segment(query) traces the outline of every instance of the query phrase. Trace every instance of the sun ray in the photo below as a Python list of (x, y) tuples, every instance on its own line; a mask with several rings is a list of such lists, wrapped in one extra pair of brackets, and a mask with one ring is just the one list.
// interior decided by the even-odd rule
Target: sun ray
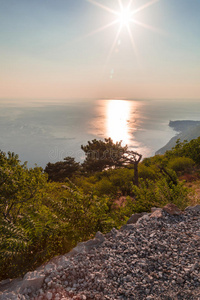
[(161, 1), (159, 0), (153, 0), (149, 2), (144, 5), (133, 11), (132, 10), (132, 15), (136, 14), (137, 13), (142, 10), (143, 10), (152, 5), (155, 4), (155, 3)]
[(106, 25), (96, 29), (96, 30), (93, 31), (82, 37), (83, 38), (89, 37), (90, 36), (95, 35), (95, 34), (105, 30), (106, 29), (118, 23), (118, 20), (114, 20), (113, 22), (109, 23)]
[(102, 4), (95, 0), (85, 0), (88, 2), (108, 12), (118, 17), (112, 22), (104, 26), (99, 28), (92, 32), (86, 35), (85, 37), (88, 37), (100, 32), (108, 28), (117, 23), (119, 23), (119, 28), (106, 60), (106, 64), (107, 64), (116, 46), (119, 37), (122, 30), (122, 28), (126, 28), (130, 39), (131, 44), (133, 48), (137, 61), (140, 65), (139, 61), (139, 57), (135, 42), (134, 40), (133, 33), (130, 27), (130, 24), (133, 23), (146, 29), (157, 32), (157, 33), (166, 34), (160, 30), (154, 27), (136, 20), (135, 15), (139, 12), (147, 8), (160, 1), (161, 0), (151, 0), (145, 4), (133, 10), (132, 7), (134, 0), (128, 0), (126, 4), (127, 5), (124, 5), (123, 0), (117, 0), (119, 6), (119, 10), (117, 11), (108, 7), (108, 6)]
[(118, 0), (119, 5), (121, 10), (123, 9), (123, 5), (121, 0)]
[(94, 5), (99, 7), (115, 15), (117, 15), (117, 12), (114, 10), (113, 10), (110, 8), (97, 2), (93, 0), (85, 0), (87, 1)]
[(107, 64), (113, 52), (119, 36), (122, 28), (122, 26), (120, 26), (117, 33), (113, 43), (109, 52), (108, 56), (106, 60), (106, 64)]
[(133, 0), (130, 0), (128, 4), (127, 9), (131, 9), (130, 8), (132, 4)]
[(139, 57), (136, 46), (134, 39), (129, 26), (127, 24), (127, 29), (130, 39), (134, 52), (138, 62), (139, 62)]
[(131, 21), (135, 24), (145, 28), (146, 29), (156, 32), (160, 34), (165, 34), (164, 32), (159, 29), (154, 27), (142, 22), (140, 22), (134, 19), (131, 19)]

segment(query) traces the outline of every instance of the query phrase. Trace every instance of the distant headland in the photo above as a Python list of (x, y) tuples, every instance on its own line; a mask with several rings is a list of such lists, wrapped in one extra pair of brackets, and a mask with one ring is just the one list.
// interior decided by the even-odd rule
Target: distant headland
[(169, 142), (163, 147), (158, 150), (155, 154), (163, 154), (168, 150), (172, 149), (176, 144), (177, 139), (180, 139), (180, 142), (183, 142), (185, 140), (189, 141), (188, 142), (199, 137), (200, 135), (200, 121), (184, 120), (177, 120), (175, 121), (171, 121), (169, 122), (169, 126), (174, 129), (177, 133), (173, 138), (171, 138)]

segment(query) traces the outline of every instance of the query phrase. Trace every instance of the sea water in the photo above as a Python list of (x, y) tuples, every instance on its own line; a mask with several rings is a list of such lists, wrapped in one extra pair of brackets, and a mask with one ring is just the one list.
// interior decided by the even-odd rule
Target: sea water
[(85, 145), (93, 139), (102, 139), (111, 137), (114, 142), (122, 140), (123, 145), (127, 144), (131, 150), (141, 153), (145, 158), (154, 155), (156, 151), (167, 143), (171, 137), (176, 134), (168, 125), (170, 120), (200, 120), (200, 100), (168, 100), (102, 99), (89, 100), (81, 99), (68, 100), (34, 101), (22, 101), (0, 100), (0, 150), (14, 152), (18, 154), (21, 162), (28, 161), (29, 168), (36, 164), (43, 167), (49, 162), (54, 162), (59, 161), (68, 156), (75, 157), (77, 161), (83, 161), (84, 157), (84, 153), (81, 149), (81, 145)]

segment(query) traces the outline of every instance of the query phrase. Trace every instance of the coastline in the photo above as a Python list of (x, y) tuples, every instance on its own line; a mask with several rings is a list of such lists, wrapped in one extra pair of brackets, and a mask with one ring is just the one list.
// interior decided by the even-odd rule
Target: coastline
[(174, 131), (178, 133), (177, 134), (169, 140), (169, 141), (166, 145), (155, 152), (156, 155), (163, 154), (168, 150), (171, 150), (176, 144), (176, 142), (179, 138), (180, 142), (187, 140), (188, 142), (199, 137), (200, 135), (200, 121), (186, 120), (178, 120), (174, 121), (169, 121), (169, 127), (173, 128)]

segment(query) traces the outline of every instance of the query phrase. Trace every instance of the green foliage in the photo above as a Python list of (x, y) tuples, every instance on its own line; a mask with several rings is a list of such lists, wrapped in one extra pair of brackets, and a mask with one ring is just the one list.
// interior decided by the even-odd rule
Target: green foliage
[(27, 271), (33, 269), (40, 263), (44, 261), (45, 251), (46, 250), (43, 244), (44, 237), (46, 228), (43, 227), (43, 224), (36, 220), (31, 216), (26, 214), (27, 215), (21, 215), (15, 223), (10, 223), (5, 220), (1, 219), (0, 230), (1, 235), (0, 246), (0, 278), (2, 279), (8, 277), (15, 277), (19, 275), (23, 275)]
[(133, 191), (135, 195), (135, 202), (133, 206), (133, 209), (135, 212), (150, 211), (151, 207), (155, 206), (156, 207), (161, 207), (169, 203), (173, 203), (181, 209), (185, 209), (189, 204), (190, 200), (189, 201), (189, 196), (190, 190), (184, 186), (184, 184), (179, 182), (176, 177), (173, 171), (168, 170), (160, 179), (155, 182), (149, 179), (140, 181), (140, 187), (133, 186)]
[(173, 157), (186, 157), (191, 158), (199, 167), (200, 163), (200, 136), (199, 138), (191, 140), (190, 142), (184, 141), (185, 142), (180, 142), (180, 140), (177, 140), (176, 145), (172, 150), (166, 152), (165, 156), (169, 159)]
[(103, 177), (102, 179), (95, 184), (94, 190), (95, 194), (100, 195), (110, 195), (117, 194), (118, 190), (117, 188), (117, 191), (108, 177)]
[(187, 157), (175, 157), (170, 160), (169, 159), (168, 168), (169, 168), (177, 172), (183, 172), (190, 171), (194, 165), (194, 161), (191, 158)]
[(76, 162), (75, 163), (75, 159), (71, 157), (68, 157), (64, 158), (64, 161), (62, 161), (54, 163), (48, 163), (44, 171), (48, 174), (48, 179), (52, 181), (61, 182), (65, 181), (66, 178), (72, 178), (80, 169), (80, 164)]
[(46, 176), (42, 173), (42, 169), (37, 167), (33, 169), (27, 169), (25, 164), (21, 166), (17, 156), (12, 153), (8, 153), (7, 157), (5, 153), (1, 152), (0, 155), (0, 213), (1, 217), (10, 222), (14, 222), (23, 209), (24, 205), (30, 204), (32, 200), (39, 200), (41, 196), (40, 189), (45, 185), (46, 181)]
[(155, 155), (155, 156), (147, 158), (144, 158), (144, 159), (141, 164), (147, 167), (153, 167), (155, 170), (155, 167), (160, 166), (165, 167), (167, 165), (168, 159), (165, 155)]
[(78, 176), (74, 178), (73, 179), (73, 183), (78, 186), (81, 191), (86, 194), (92, 193), (93, 192), (95, 188), (95, 184), (100, 180), (101, 180), (102, 176), (101, 172), (99, 173), (95, 173), (94, 175), (87, 177), (89, 176)]
[(31, 213), (39, 208), (42, 199), (43, 193), (41, 189), (44, 189), (46, 182), (46, 177), (43, 173), (41, 168), (36, 167), (33, 169), (27, 169), (26, 164), (21, 165), (17, 155), (9, 152), (8, 155), (2, 152), (0, 154), (0, 231), (1, 235), (0, 242), (0, 272), (1, 276), (7, 276), (10, 274), (12, 277), (19, 268), (19, 265), (23, 265), (26, 259), (26, 253), (30, 247), (31, 243), (34, 241), (33, 234), (39, 233), (33, 225), (37, 222), (27, 213)]
[(183, 210), (188, 206), (190, 202), (189, 195), (191, 191), (186, 187), (185, 187), (183, 183), (179, 182), (178, 181), (176, 185), (171, 181), (166, 180), (168, 179), (163, 178), (162, 180), (158, 181), (156, 189), (156, 199), (165, 205), (168, 203), (173, 203), (178, 206), (181, 210)]
[(135, 213), (143, 212), (145, 211), (146, 212), (150, 211), (151, 207), (156, 206), (160, 206), (161, 204), (160, 202), (158, 205), (155, 193), (155, 189), (156, 187), (154, 182), (150, 180), (144, 180), (146, 181), (141, 180), (140, 183), (139, 187), (133, 186), (133, 192), (135, 196), (135, 200), (132, 208)]
[(121, 168), (121, 169), (110, 170), (102, 172), (102, 177), (94, 186), (97, 195), (110, 195), (115, 196), (119, 194), (119, 193), (123, 195), (130, 195), (131, 192), (134, 175), (134, 170), (125, 168)]
[[(99, 196), (105, 195), (109, 195), (115, 198), (119, 194), (126, 196), (132, 194), (132, 185), (134, 182), (134, 172), (135, 172), (133, 168), (120, 168), (118, 169), (113, 169), (101, 172), (96, 173), (96, 174), (89, 177), (82, 176), (80, 177), (76, 177), (74, 181), (79, 188), (81, 188), (84, 193), (88, 193), (92, 192)], [(151, 167), (147, 167), (141, 163), (139, 166), (139, 177), (144, 179), (148, 178), (154, 180), (158, 177), (157, 172), (158, 174), (158, 169)]]
[(81, 145), (81, 149), (85, 152), (86, 158), (83, 164), (83, 168), (88, 172), (97, 172), (102, 171), (107, 168), (116, 167), (118, 167), (122, 165), (121, 159), (123, 155), (127, 150), (129, 148), (126, 146), (122, 147), (124, 146), (121, 145), (122, 141), (114, 143), (112, 139), (110, 138), (109, 138), (104, 141), (95, 139), (90, 142), (89, 140), (86, 146)]
[[(111, 210), (112, 204), (112, 200), (106, 196), (99, 197), (90, 192), (86, 194), (79, 189), (70, 181), (66, 182), (63, 188), (62, 184), (52, 183), (47, 183), (47, 177), (43, 173), (41, 168), (27, 169), (26, 165), (20, 165), (20, 162), (15, 154), (6, 154), (1, 152), (0, 161), (0, 257), (0, 280), (10, 277), (15, 277), (23, 274), (29, 270), (33, 270), (39, 265), (54, 256), (65, 253), (75, 246), (77, 242), (89, 239), (94, 236), (98, 230), (105, 233), (114, 227), (118, 227), (124, 220), (120, 213), (116, 214)], [(96, 178), (90, 180), (96, 182)]]
[(145, 163), (141, 163), (139, 166), (139, 177), (140, 179), (144, 179), (145, 181), (145, 179), (156, 180), (158, 177), (158, 171), (155, 165), (151, 166), (145, 165)]

